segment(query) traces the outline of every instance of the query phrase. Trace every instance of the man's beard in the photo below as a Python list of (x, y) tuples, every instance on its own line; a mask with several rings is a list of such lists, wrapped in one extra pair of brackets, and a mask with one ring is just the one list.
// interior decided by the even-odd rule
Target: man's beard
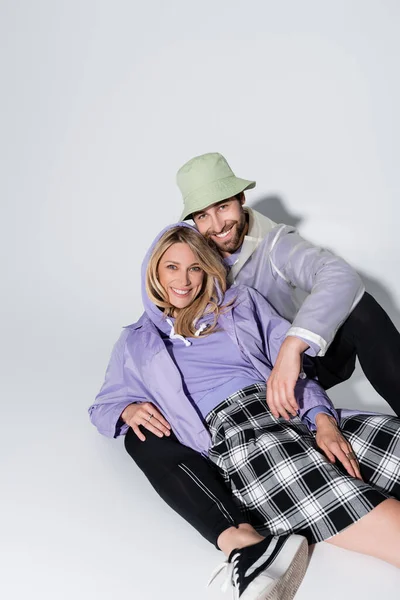
[(236, 226), (229, 240), (225, 241), (220, 238), (217, 242), (215, 238), (211, 238), (211, 236), (215, 236), (215, 232), (207, 232), (206, 236), (208, 243), (219, 251), (231, 254), (235, 252), (239, 248), (243, 241), (245, 229), (247, 226), (246, 216), (243, 210), (241, 221), (234, 221), (234, 220), (226, 222), (222, 231), (217, 233), (224, 233), (233, 227)]

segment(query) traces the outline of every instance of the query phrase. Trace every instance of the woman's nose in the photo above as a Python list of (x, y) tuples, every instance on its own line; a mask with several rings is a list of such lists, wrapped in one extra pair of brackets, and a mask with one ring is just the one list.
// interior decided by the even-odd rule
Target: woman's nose
[(190, 273), (188, 270), (182, 272), (181, 281), (182, 285), (185, 286), (189, 286), (191, 281), (190, 280)]

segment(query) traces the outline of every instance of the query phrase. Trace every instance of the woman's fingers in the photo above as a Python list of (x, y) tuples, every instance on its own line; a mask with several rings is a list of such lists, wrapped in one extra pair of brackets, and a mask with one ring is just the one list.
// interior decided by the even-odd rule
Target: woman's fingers
[(362, 478), (360, 470), (358, 461), (356, 455), (355, 455), (351, 446), (346, 440), (343, 440), (343, 443), (341, 444), (341, 448), (344, 453), (345, 453), (346, 457), (346, 458), (350, 463), (355, 474), (354, 476), (359, 479), (362, 480)]
[(319, 421), (317, 421), (317, 426), (316, 441), (318, 446), (325, 454), (331, 462), (335, 462), (336, 458), (341, 462), (350, 476), (360, 479), (362, 481), (359, 465), (356, 455), (354, 453), (350, 443), (344, 438), (336, 424), (331, 424), (331, 416), (326, 424), (326, 420), (324, 420), (324, 425)]
[(146, 439), (146, 438), (139, 428), (136, 424), (132, 423), (130, 426), (136, 435), (140, 440), (144, 442)]
[(157, 421), (156, 426), (162, 430), (170, 431), (171, 428), (168, 422), (158, 410), (150, 403), (146, 403), (143, 407), (145, 412), (144, 418), (149, 421)]
[(363, 479), (361, 475), (359, 464), (357, 459), (350, 459), (353, 465), (353, 467), (356, 473), (356, 477), (362, 481), (363, 481)]
[(126, 423), (132, 428), (134, 432), (141, 441), (145, 441), (146, 437), (140, 429), (139, 426), (143, 427), (158, 437), (169, 436), (171, 432), (171, 428), (169, 424), (163, 416), (152, 403), (148, 402), (132, 404), (125, 409), (122, 415)]
[(136, 418), (136, 423), (140, 424), (144, 426), (150, 431), (155, 433), (154, 428), (159, 431), (164, 435), (170, 435), (170, 425), (163, 416), (157, 409), (153, 404), (147, 402), (142, 404), (140, 410), (135, 414), (134, 418)]
[(349, 475), (356, 478), (357, 474), (354, 468), (353, 461), (349, 459), (349, 454), (351, 454), (351, 449), (348, 448), (347, 444), (342, 444), (342, 448), (337, 441), (331, 447), (332, 451), (345, 468)]
[(331, 463), (335, 463), (336, 459), (335, 456), (329, 449), (325, 444), (321, 444), (321, 449), (324, 453), (328, 459)]
[(152, 420), (147, 417), (143, 417), (139, 423), (141, 425), (145, 427), (149, 431), (153, 433), (159, 437), (163, 437), (163, 435), (170, 436), (170, 430), (166, 427), (156, 418), (158, 417), (153, 416)]

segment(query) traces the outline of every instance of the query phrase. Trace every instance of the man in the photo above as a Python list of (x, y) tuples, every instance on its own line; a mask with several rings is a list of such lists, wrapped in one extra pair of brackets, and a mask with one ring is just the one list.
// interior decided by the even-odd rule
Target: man
[[(274, 416), (288, 418), (296, 413), (297, 407), (293, 392), (297, 378), (305, 376), (302, 369), (302, 353), (315, 355), (306, 370), (309, 377), (317, 375), (322, 386), (326, 389), (349, 378), (354, 370), (357, 355), (368, 380), (393, 408), (400, 415), (400, 336), (387, 315), (374, 299), (366, 292), (358, 275), (346, 262), (327, 251), (316, 247), (302, 239), (292, 227), (277, 224), (253, 210), (244, 208), (244, 191), (255, 187), (255, 182), (237, 178), (224, 158), (217, 152), (193, 158), (178, 171), (177, 181), (185, 202), (181, 220), (192, 219), (199, 231), (219, 249), (229, 269), (229, 280), (256, 288), (292, 326), (280, 350), (275, 366), (267, 383), (267, 402)], [(126, 436), (125, 447), (163, 499), (210, 541), (215, 543), (221, 533), (233, 525), (224, 508), (224, 500), (230, 495), (209, 462), (170, 436), (165, 419), (152, 406), (152, 418), (143, 426), (150, 434), (139, 430), (133, 418), (131, 424), (138, 434)], [(327, 410), (314, 417), (318, 425), (317, 443), (331, 461), (340, 460), (349, 472), (358, 473), (357, 463)], [(301, 304), (297, 298), (296, 290), (301, 290), (308, 295)]]
[[(178, 171), (178, 183), (184, 198), (184, 210), (180, 219), (193, 218), (198, 230), (218, 248), (230, 268), (229, 281), (248, 285), (258, 290), (274, 307), (280, 315), (293, 323), (282, 347), (276, 364), (268, 383), (268, 403), (272, 412), (286, 418), (297, 410), (293, 389), (301, 369), (301, 355), (309, 347), (315, 356), (313, 370), (309, 375), (317, 375), (322, 386), (326, 389), (349, 378), (354, 370), (357, 355), (366, 376), (377, 391), (390, 405), (396, 413), (400, 415), (400, 376), (397, 368), (400, 363), (400, 335), (387, 315), (375, 300), (366, 292), (359, 276), (346, 262), (327, 251), (316, 247), (302, 239), (291, 226), (278, 225), (254, 210), (244, 208), (244, 190), (255, 187), (255, 182), (236, 178), (225, 159), (216, 152), (193, 158)], [(301, 304), (296, 294), (297, 289), (309, 294)]]

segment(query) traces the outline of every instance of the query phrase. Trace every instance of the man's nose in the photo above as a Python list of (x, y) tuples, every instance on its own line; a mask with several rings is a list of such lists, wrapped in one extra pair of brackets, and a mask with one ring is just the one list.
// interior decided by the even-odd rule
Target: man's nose
[(212, 232), (213, 230), (216, 234), (221, 233), (224, 227), (225, 223), (224, 218), (217, 213), (217, 214), (213, 215), (212, 218)]

